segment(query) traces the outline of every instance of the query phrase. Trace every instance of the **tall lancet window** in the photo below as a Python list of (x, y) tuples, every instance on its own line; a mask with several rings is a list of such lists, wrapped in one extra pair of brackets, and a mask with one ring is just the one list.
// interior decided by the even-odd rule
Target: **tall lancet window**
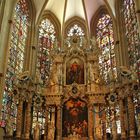
[(116, 78), (117, 74), (116, 69), (116, 63), (114, 49), (114, 38), (113, 29), (113, 25), (111, 17), (107, 14), (102, 13), (97, 23), (96, 31), (96, 35), (97, 43), (101, 50), (101, 55), (99, 57), (99, 61), (100, 73), (103, 77), (104, 79), (107, 83), (111, 81), (109, 80), (112, 80), (112, 78)]
[(84, 38), (83, 38), (85, 35), (85, 33), (83, 29), (82, 30), (82, 26), (81, 28), (78, 24), (74, 24), (74, 25), (70, 27), (67, 33), (67, 42), (66, 42), (68, 45), (69, 48), (71, 45), (71, 41), (70, 43), (71, 38), (75, 35), (80, 37), (80, 41), (79, 42), (80, 44), (78, 45), (82, 46), (82, 43)]
[(55, 37), (56, 33), (54, 26), (50, 20), (48, 19), (43, 19), (40, 24), (39, 27), (39, 47), (38, 54), (37, 69), (38, 69), (40, 74), (41, 74), (41, 78), (43, 82), (43, 85), (46, 86), (49, 82), (50, 67), (52, 63), (50, 55), (50, 51), (56, 47), (57, 47), (56, 42), (57, 44), (56, 35)]
[(22, 72), (24, 67), (25, 49), (27, 42), (27, 38), (29, 22), (29, 11), (28, 6), (26, 2), (26, 0), (20, 0), (16, 5), (14, 11), (14, 16), (12, 21), (12, 25), (10, 43), (9, 53), (8, 62), (6, 74), (5, 83), (5, 87), (3, 96), (2, 121), (3, 119), (2, 125), (4, 128), (5, 124), (5, 120), (10, 119), (15, 130), (16, 117), (17, 113), (16, 106), (13, 101), (12, 94), (12, 90), (15, 77), (15, 75)]
[(128, 50), (129, 63), (130, 67), (133, 71), (137, 72), (139, 80), (140, 80), (140, 39), (138, 29), (138, 24), (136, 16), (135, 5), (134, 0), (124, 0), (122, 4), (122, 8), (124, 23), (123, 25), (125, 25), (125, 35), (127, 40)]
[[(39, 45), (38, 52), (37, 65), (37, 69), (36, 73), (39, 73), (41, 77), (40, 78), (42, 81), (42, 86), (48, 86), (49, 82), (50, 74), (50, 70), (52, 63), (53, 63), (51, 58), (52, 54), (51, 53), (55, 50), (53, 49), (57, 49), (58, 45), (57, 39), (56, 36), (56, 32), (55, 27), (51, 20), (46, 18), (41, 21), (39, 27), (39, 36), (38, 41)], [(41, 127), (41, 133), (44, 134), (45, 126), (45, 112), (46, 110), (44, 108), (38, 109), (34, 107), (33, 110), (33, 126), (32, 126), (34, 129), (34, 125), (35, 127), (37, 121), (38, 121)]]

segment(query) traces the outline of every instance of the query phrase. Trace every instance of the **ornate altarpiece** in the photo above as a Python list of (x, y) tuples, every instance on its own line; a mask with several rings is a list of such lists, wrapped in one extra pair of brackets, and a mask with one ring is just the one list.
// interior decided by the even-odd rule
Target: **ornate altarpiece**
[[(71, 139), (82, 139), (84, 140), (88, 138), (91, 140), (93, 139), (93, 114), (92, 105), (102, 103), (100, 104), (105, 104), (104, 96), (107, 92), (107, 90), (103, 84), (99, 74), (98, 57), (100, 50), (95, 44), (89, 47), (89, 50), (86, 48), (87, 46), (80, 47), (78, 43), (78, 38), (73, 38), (72, 42), (72, 46), (69, 48), (63, 47), (63, 53), (53, 54), (53, 59), (54, 61), (52, 67), (55, 67), (55, 73), (52, 72), (52, 78), (49, 87), (45, 89), (44, 93), (46, 96), (46, 102), (47, 106), (54, 105), (56, 106), (56, 113), (57, 111), (56, 120), (57, 137), (58, 139), (62, 137), (64, 140)], [(97, 131), (95, 134), (100, 136), (101, 131)]]

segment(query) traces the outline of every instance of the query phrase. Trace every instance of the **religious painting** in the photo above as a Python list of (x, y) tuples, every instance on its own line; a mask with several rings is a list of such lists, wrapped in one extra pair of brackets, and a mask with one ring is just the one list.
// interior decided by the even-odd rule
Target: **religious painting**
[(71, 59), (71, 60), (67, 62), (66, 67), (66, 84), (68, 85), (74, 83), (74, 82), (78, 84), (84, 84), (84, 65), (83, 61), (78, 58), (75, 58)]
[(78, 98), (74, 99), (76, 98), (72, 98), (70, 99), (66, 102), (64, 103), (63, 114), (63, 126), (62, 124), (63, 129), (62, 133), (63, 137), (68, 137), (77, 135), (81, 137), (87, 137), (88, 135), (88, 117), (87, 106), (86, 102), (83, 101)]

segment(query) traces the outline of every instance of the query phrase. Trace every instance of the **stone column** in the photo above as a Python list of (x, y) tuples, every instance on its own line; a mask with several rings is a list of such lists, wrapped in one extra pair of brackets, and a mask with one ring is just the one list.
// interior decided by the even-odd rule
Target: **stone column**
[(19, 101), (19, 103), (17, 107), (17, 112), (16, 125), (16, 139), (20, 139), (21, 138), (22, 124), (22, 119), (23, 115), (22, 117), (23, 105), (23, 101)]
[(130, 133), (129, 131), (130, 135), (128, 136), (130, 136), (130, 140), (135, 140), (135, 114), (134, 109), (133, 98), (130, 94), (127, 99), (128, 101), (128, 107), (129, 121), (129, 129)]
[(62, 125), (61, 116), (61, 109), (62, 109), (60, 105), (58, 105), (57, 108), (57, 123), (56, 121), (57, 134), (56, 140), (62, 140), (62, 132), (61, 129), (62, 131), (61, 126), (62, 128), (61, 123)]
[(118, 139), (117, 136), (117, 130), (116, 117), (116, 112), (115, 105), (113, 111), (114, 111), (113, 114), (114, 117), (112, 123), (112, 130), (113, 140), (117, 140)]
[(121, 128), (121, 140), (126, 140), (126, 136), (125, 127), (124, 114), (124, 110), (123, 101), (121, 97), (119, 100), (120, 116)]
[[(95, 125), (94, 129), (95, 127), (94, 132), (94, 137), (99, 140), (102, 140), (102, 130), (101, 119), (99, 115), (99, 114), (100, 113), (96, 113), (95, 118)], [(94, 107), (96, 111), (97, 112), (100, 112), (100, 104), (99, 104), (95, 106)]]
[(94, 105), (90, 104), (88, 106), (88, 134), (89, 140), (93, 140), (93, 106)]
[(46, 106), (46, 110), (45, 123), (45, 129), (44, 140), (47, 140), (48, 130), (48, 116), (49, 112), (48, 114), (49, 108), (50, 107)]
[(102, 116), (102, 128), (103, 136), (103, 140), (107, 140), (106, 129), (106, 114), (105, 110), (101, 113), (103, 113)]
[(31, 102), (29, 102), (27, 103), (26, 114), (26, 118), (25, 131), (25, 139), (28, 140), (29, 140), (30, 136), (31, 124)]

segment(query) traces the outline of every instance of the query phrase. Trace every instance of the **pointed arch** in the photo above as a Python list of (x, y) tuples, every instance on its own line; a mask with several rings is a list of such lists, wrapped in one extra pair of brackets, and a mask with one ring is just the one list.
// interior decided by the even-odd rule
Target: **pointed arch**
[[(60, 44), (60, 38), (61, 28), (60, 23), (56, 16), (51, 12), (49, 11), (45, 11), (41, 19), (40, 20), (38, 27), (38, 48), (37, 57), (36, 74), (40, 74), (40, 78), (44, 87), (47, 87), (49, 84), (51, 68), (51, 66), (53, 62), (51, 55), (51, 51), (54, 50), (52, 49), (59, 50)], [(45, 129), (45, 110), (37, 111), (36, 110), (35, 106), (33, 109), (33, 127), (36, 122), (36, 120), (42, 120), (38, 123), (43, 126), (41, 130), (41, 133), (43, 133)], [(36, 114), (40, 114), (41, 115), (36, 115)]]
[(67, 36), (68, 30), (75, 24), (76, 24), (80, 27), (81, 27), (85, 34), (86, 37), (87, 35), (87, 33), (85, 20), (84, 20), (81, 18), (76, 16), (70, 19), (65, 23), (64, 36)]
[(25, 60), (26, 52), (28, 45), (28, 40), (27, 40), (29, 33), (29, 27), (31, 23), (32, 17), (31, 19), (32, 11), (27, 0), (18, 0), (16, 4), (14, 10), (13, 19), (10, 21), (12, 26), (11, 27), (11, 32), (9, 40), (9, 47), (8, 56), (7, 61), (8, 59), (6, 72), (5, 79), (5, 84), (3, 96), (2, 109), (2, 124), (5, 124), (3, 127), (5, 127), (6, 124), (5, 122), (7, 119), (11, 119), (12, 121), (12, 126), (15, 131), (16, 127), (16, 116), (17, 114), (16, 105), (13, 101), (13, 97), (12, 92), (14, 84), (16, 77), (16, 75), (24, 71), (25, 64)]
[[(99, 9), (93, 17), (91, 23), (91, 28), (92, 30), (91, 35), (96, 37), (97, 44), (98, 46), (101, 50), (101, 55), (99, 57), (99, 61), (100, 73), (103, 77), (103, 78), (107, 83), (110, 82), (111, 79), (109, 78), (116, 78), (117, 76), (116, 66), (115, 49), (114, 32), (113, 21), (107, 10), (104, 6), (103, 6), (99, 8)], [(96, 20), (93, 20), (94, 19)]]

